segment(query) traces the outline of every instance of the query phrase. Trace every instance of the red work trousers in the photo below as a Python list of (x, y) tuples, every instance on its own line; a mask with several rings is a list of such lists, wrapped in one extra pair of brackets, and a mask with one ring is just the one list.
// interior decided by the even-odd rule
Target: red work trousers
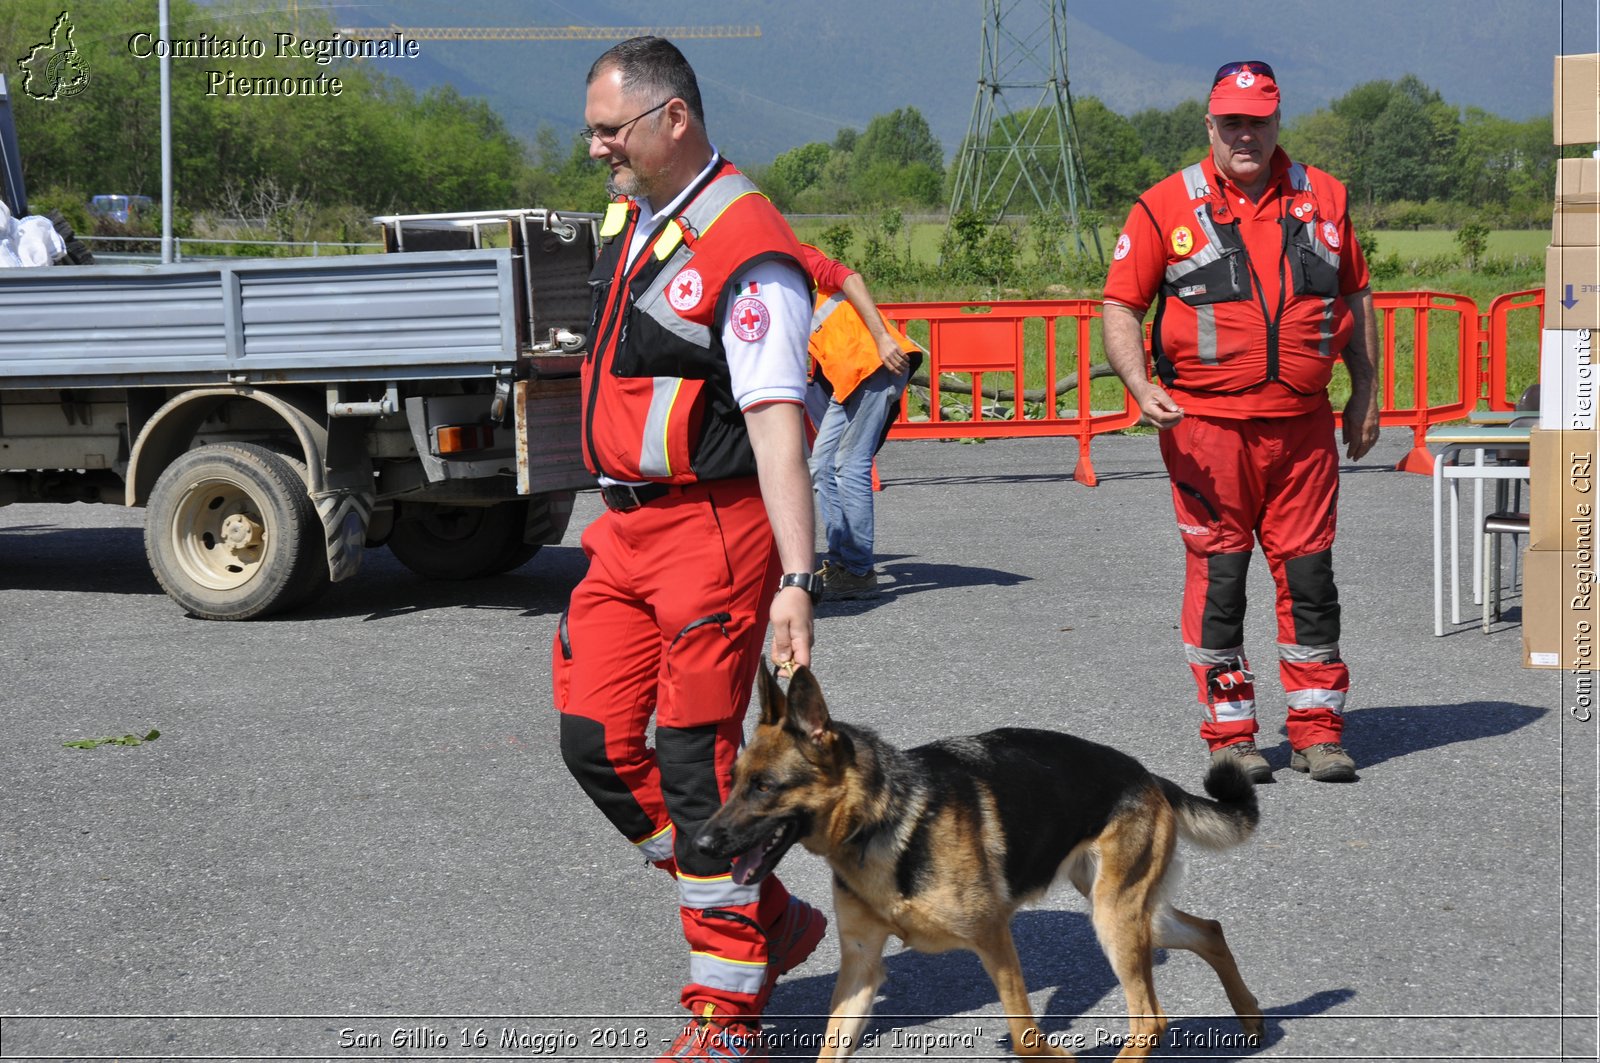
[(1287, 732), (1293, 749), (1340, 739), (1349, 676), (1339, 651), (1340, 611), (1332, 566), (1338, 491), (1338, 461), (1331, 408), (1324, 402), (1318, 411), (1301, 417), (1233, 420), (1190, 415), (1160, 435), (1160, 449), (1171, 478), (1173, 504), (1187, 559), (1180, 630), (1204, 711), (1201, 734), (1213, 750), (1251, 737), (1257, 732), (1254, 684), (1243, 646), (1247, 567), (1258, 540), (1275, 584), (1280, 677), (1288, 705)]
[[(694, 837), (727, 796), (780, 569), (769, 522), (755, 477), (687, 485), (631, 511), (606, 511), (581, 536), (589, 570), (572, 595), (552, 650), (555, 704), (562, 714), (561, 742), (564, 759), (577, 780), (617, 829), (678, 883), (682, 928), (690, 948), (690, 970), (681, 1001), (696, 1012), (711, 1004), (720, 1015), (759, 1016), (767, 959), (766, 931), (782, 916), (790, 896), (775, 876), (751, 887), (733, 884), (728, 863), (711, 861), (693, 847)], [(646, 744), (652, 716), (655, 723), (655, 745)]]

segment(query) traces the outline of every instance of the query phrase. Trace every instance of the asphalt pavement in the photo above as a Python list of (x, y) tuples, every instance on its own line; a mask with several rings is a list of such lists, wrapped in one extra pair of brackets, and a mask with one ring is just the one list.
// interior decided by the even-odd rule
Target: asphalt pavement
[[(549, 684), (549, 641), (583, 563), (576, 536), (599, 502), (584, 494), (565, 542), (497, 580), (426, 583), (381, 550), (310, 610), (272, 621), (228, 625), (189, 619), (160, 592), (143, 559), (141, 512), (108, 507), (15, 505), (0, 513), (0, 1059), (392, 1058), (651, 1059), (682, 1023), (676, 997), (687, 965), (669, 884), (603, 823), (560, 764)], [(1253, 565), (1247, 643), (1258, 673), (1263, 745), (1279, 781), (1262, 789), (1263, 825), (1252, 844), (1226, 853), (1189, 852), (1177, 903), (1223, 922), (1245, 978), (1268, 1012), (1266, 1043), (1245, 1047), (1210, 969), (1184, 952), (1159, 957), (1156, 988), (1173, 1024), (1159, 1056), (1194, 1059), (1594, 1059), (1596, 1054), (1596, 722), (1579, 718), (1570, 674), (1522, 669), (1518, 600), (1489, 635), (1468, 624), (1433, 637), (1429, 480), (1393, 471), (1410, 434), (1388, 429), (1373, 456), (1344, 470), (1336, 564), (1353, 683), (1345, 742), (1361, 766), (1356, 784), (1318, 784), (1288, 769), (1266, 565)], [(1159, 773), (1197, 789), (1206, 760), (1176, 624), (1183, 560), (1154, 441), (1149, 435), (1097, 440), (1098, 488), (1072, 482), (1072, 441), (891, 442), (880, 455), (880, 598), (823, 604), (814, 662), (835, 713), (902, 745), (1005, 725), (1052, 726), (1124, 748)], [(1006, 1059), (1009, 1045), (997, 997), (971, 954), (925, 956), (893, 948), (865, 1059)], [(1043, 1030), (1087, 1059), (1114, 1056), (1127, 1009), (1075, 893), (1019, 914), (1018, 947)], [(839, 958), (833, 934), (778, 987), (769, 1014), (776, 1057), (812, 1058)], [(825, 904), (829, 877), (821, 860), (795, 849), (781, 869), (791, 890)], [(154, 731), (155, 741), (84, 749), (63, 744)]]

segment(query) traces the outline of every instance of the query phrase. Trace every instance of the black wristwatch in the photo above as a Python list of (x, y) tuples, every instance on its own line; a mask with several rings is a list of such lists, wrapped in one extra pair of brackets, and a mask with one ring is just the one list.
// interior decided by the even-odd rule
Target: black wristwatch
[(777, 589), (780, 591), (788, 587), (799, 587), (808, 593), (814, 605), (820, 603), (823, 597), (824, 583), (822, 577), (816, 572), (787, 572), (780, 579)]

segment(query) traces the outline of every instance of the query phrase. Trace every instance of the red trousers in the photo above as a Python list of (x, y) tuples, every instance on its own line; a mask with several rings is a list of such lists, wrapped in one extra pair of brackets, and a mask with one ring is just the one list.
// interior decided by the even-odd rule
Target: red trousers
[(1180, 630), (1204, 711), (1201, 734), (1213, 750), (1256, 734), (1254, 681), (1243, 646), (1247, 569), (1256, 541), (1260, 543), (1276, 588), (1279, 672), (1288, 705), (1287, 731), (1293, 749), (1340, 739), (1349, 676), (1339, 651), (1340, 610), (1332, 566), (1338, 490), (1338, 461), (1331, 408), (1324, 404), (1318, 412), (1302, 417), (1230, 421), (1191, 415), (1160, 435), (1160, 449), (1171, 479), (1173, 504), (1187, 559)]
[[(724, 1014), (759, 1016), (767, 956), (766, 932), (787, 908), (789, 894), (774, 876), (753, 887), (733, 884), (728, 863), (710, 861), (692, 847), (700, 827), (720, 806), (728, 792), (780, 569), (767, 515), (754, 477), (684, 486), (635, 510), (603, 513), (581, 536), (590, 567), (571, 598), (552, 649), (555, 704), (562, 714), (561, 745), (566, 765), (597, 806), (643, 856), (677, 880), (682, 926), (692, 954), (682, 1003), (698, 1012), (708, 1003)], [(646, 743), (653, 716), (655, 746)]]

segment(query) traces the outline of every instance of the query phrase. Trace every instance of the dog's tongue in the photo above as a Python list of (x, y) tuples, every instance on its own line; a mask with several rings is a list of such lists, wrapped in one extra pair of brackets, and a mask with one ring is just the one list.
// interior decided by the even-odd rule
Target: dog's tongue
[(765, 844), (763, 843), (734, 858), (732, 865), (732, 880), (739, 885), (748, 885), (760, 865), (762, 857), (765, 851)]

